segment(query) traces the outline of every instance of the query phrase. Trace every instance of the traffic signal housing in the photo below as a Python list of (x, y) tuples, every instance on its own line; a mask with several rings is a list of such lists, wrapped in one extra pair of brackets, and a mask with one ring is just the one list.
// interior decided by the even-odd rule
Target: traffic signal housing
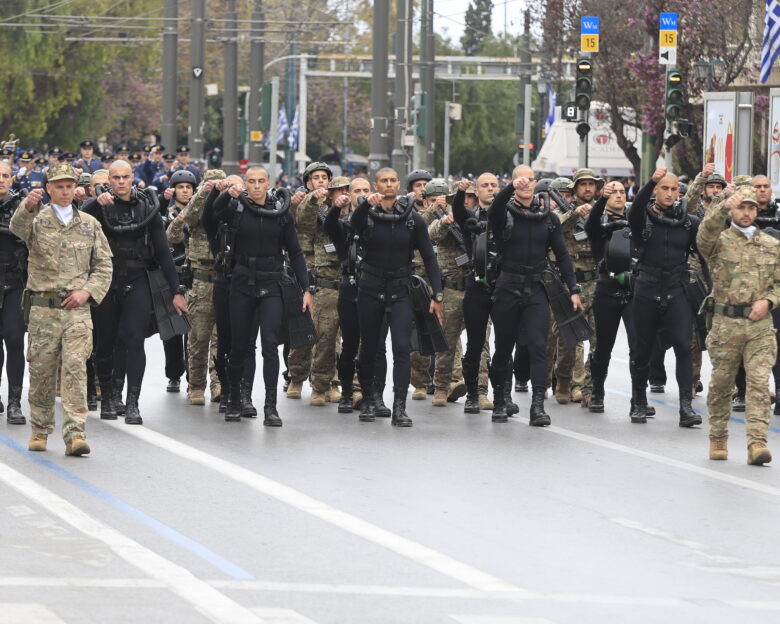
[(581, 110), (588, 110), (591, 104), (593, 87), (592, 64), (590, 59), (583, 58), (577, 61), (575, 92), (575, 100), (577, 107)]
[(666, 79), (665, 100), (665, 117), (669, 122), (673, 122), (681, 118), (684, 111), (685, 89), (685, 82), (684, 75), (680, 72), (676, 70), (672, 70), (667, 73)]

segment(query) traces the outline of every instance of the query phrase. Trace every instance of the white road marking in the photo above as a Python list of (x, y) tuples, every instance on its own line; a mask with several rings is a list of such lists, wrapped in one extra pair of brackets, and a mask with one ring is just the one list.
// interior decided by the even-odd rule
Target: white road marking
[(554, 624), (553, 621), (545, 618), (533, 617), (503, 616), (485, 616), (463, 615), (450, 615), (450, 617), (460, 624)]
[(291, 609), (279, 608), (251, 608), (252, 612), (261, 617), (263, 621), (269, 624), (316, 624), (316, 622)]
[(24, 603), (0, 603), (0, 624), (17, 624), (24, 623), (47, 624), (65, 624), (63, 620), (58, 617), (42, 604)]
[[(61, 497), (0, 461), (0, 480), (29, 499), (86, 535), (105, 544), (120, 557), (152, 578), (163, 582), (166, 587), (191, 605), (202, 614), (215, 622), (224, 623), (257, 623), (262, 621), (255, 615), (182, 567), (168, 560), (112, 528), (95, 519)], [(14, 622), (37, 621), (32, 619), (19, 618)]]
[[(778, 488), (707, 468), (631, 447), (567, 429), (557, 426), (543, 427), (547, 432), (584, 442), (597, 446), (637, 457), (727, 483), (773, 496), (780, 496), (780, 488)], [(528, 426), (528, 418), (514, 416), (510, 421)], [(702, 447), (702, 458), (706, 457), (706, 448)]]
[(261, 493), (326, 522), (340, 529), (378, 545), (469, 586), (484, 591), (511, 591), (521, 593), (527, 591), (496, 577), (430, 548), (343, 511), (274, 480), (175, 440), (145, 427), (127, 427), (118, 423), (102, 422), (173, 454), (201, 465), (243, 484)]

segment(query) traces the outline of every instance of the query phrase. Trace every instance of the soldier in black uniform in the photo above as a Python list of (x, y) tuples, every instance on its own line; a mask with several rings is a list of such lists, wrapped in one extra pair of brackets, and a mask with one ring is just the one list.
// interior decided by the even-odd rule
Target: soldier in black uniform
[[(22, 295), (26, 281), (27, 249), (23, 241), (9, 231), (9, 224), (11, 218), (27, 192), (11, 193), (12, 177), (12, 170), (6, 162), (0, 162), (0, 372), (2, 371), (4, 342), (7, 357), (6, 368), (9, 386), (7, 410), (7, 423), (24, 425), (26, 421), (20, 405), (24, 372), (24, 335), (26, 330), (22, 310)], [(0, 401), (0, 413), (2, 410), (2, 401)]]
[(304, 312), (313, 313), (313, 297), (308, 290), (308, 278), (303, 255), (290, 211), (290, 195), (286, 188), (269, 192), (268, 172), (262, 167), (251, 167), (246, 174), (246, 192), (238, 185), (232, 186), (215, 200), (213, 208), (216, 217), (227, 224), (234, 233), (231, 261), (232, 271), (229, 306), (232, 337), (229, 360), (229, 376), (230, 390), (225, 420), (236, 421), (241, 419), (241, 382), (249, 344), (256, 342), (255, 315), (259, 317), (265, 391), (264, 426), (281, 426), (282, 422), (276, 408), (277, 388), (279, 373), (278, 347), (280, 343), (285, 311), (282, 295), (283, 265), (283, 251), (286, 250), (299, 285), (304, 290), (302, 307)]
[[(398, 199), (400, 184), (397, 172), (389, 168), (382, 168), (376, 174), (374, 182), (375, 191), (360, 203), (350, 219), (353, 228), (363, 241), (365, 255), (362, 261), (358, 292), (358, 311), (361, 340), (358, 375), (364, 396), (371, 396), (374, 382), (374, 365), (384, 321), (388, 323), (392, 339), (394, 398), (391, 423), (396, 426), (409, 427), (413, 424), (406, 412), (406, 400), (411, 371), (410, 363), (411, 337), (414, 313), (410, 295), (413, 270), (412, 260), (415, 249), (420, 250), (433, 293), (428, 313), (435, 313), (441, 322), (443, 307), (441, 275), (424, 220), (414, 208), (414, 198), (410, 195)], [(366, 422), (375, 420), (374, 402), (362, 401), (360, 420)]]
[[(645, 423), (647, 415), (646, 389), (651, 352), (659, 330), (663, 328), (674, 350), (676, 359), (676, 375), (680, 396), (680, 427), (690, 427), (701, 424), (701, 417), (692, 410), (692, 377), (691, 344), (693, 321), (693, 312), (686, 296), (686, 284), (688, 280), (688, 255), (694, 250), (699, 218), (687, 213), (684, 202), (678, 200), (678, 179), (664, 167), (655, 171), (650, 181), (640, 190), (632, 204), (628, 219), (638, 256), (634, 294), (633, 319), (636, 337), (630, 418), (633, 423)], [(655, 192), (655, 202), (650, 201)]]
[(84, 205), (83, 210), (98, 219), (111, 247), (114, 267), (110, 290), (100, 305), (93, 309), (93, 319), (97, 341), (96, 350), (96, 363), (101, 391), (101, 419), (116, 419), (117, 412), (111, 388), (114, 365), (114, 350), (118, 336), (122, 337), (126, 352), (125, 366), (128, 383), (125, 418), (126, 424), (142, 424), (138, 403), (146, 362), (144, 347), (145, 338), (154, 332), (153, 301), (148, 271), (161, 270), (172, 296), (172, 307), (180, 314), (186, 314), (187, 307), (167, 240), (156, 196), (153, 192), (133, 187), (133, 170), (126, 161), (117, 160), (109, 168), (110, 192), (104, 192)]
[(525, 333), (524, 341), (528, 346), (531, 373), (532, 399), (529, 424), (536, 426), (550, 425), (550, 418), (543, 409), (547, 370), (546, 343), (549, 326), (550, 305), (545, 285), (546, 280), (555, 277), (548, 263), (548, 252), (552, 250), (561, 273), (570, 293), (573, 311), (583, 310), (570, 256), (565, 246), (558, 217), (554, 214), (534, 196), (536, 182), (531, 167), (520, 165), (513, 172), (513, 182), (496, 195), (488, 213), (488, 220), (500, 254), (500, 274), (496, 282), (491, 315), (494, 324), (496, 349), (491, 364), (490, 378), (494, 391), (493, 422), (507, 422), (505, 387), (511, 372), (513, 351), (520, 330)]

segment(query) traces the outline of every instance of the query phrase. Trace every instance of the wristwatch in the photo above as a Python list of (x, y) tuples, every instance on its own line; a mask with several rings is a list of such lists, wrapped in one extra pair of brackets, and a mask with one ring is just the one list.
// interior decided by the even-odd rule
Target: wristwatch
[(444, 297), (442, 293), (436, 293), (432, 298), (436, 303), (440, 303), (443, 302)]
[(577, 294), (581, 294), (582, 290), (581, 286), (577, 283), (570, 291), (571, 295)]
[(186, 286), (182, 285), (179, 285), (177, 289), (175, 290), (175, 294), (181, 295), (183, 296), (186, 294), (187, 290)]

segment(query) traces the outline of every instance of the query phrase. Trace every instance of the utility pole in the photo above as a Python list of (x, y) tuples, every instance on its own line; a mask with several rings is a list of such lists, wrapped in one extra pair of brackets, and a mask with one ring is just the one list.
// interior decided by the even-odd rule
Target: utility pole
[(228, 175), (239, 173), (237, 154), (237, 138), (238, 122), (237, 118), (238, 106), (238, 78), (237, 74), (238, 56), (238, 49), (236, 0), (227, 0), (224, 16), (225, 30), (227, 34), (224, 46), (224, 80), (223, 103), (223, 169)]
[(262, 160), (262, 140), (252, 140), (253, 133), (261, 132), (260, 123), (261, 90), (264, 79), (264, 41), (262, 25), (260, 23), (264, 18), (262, 0), (254, 0), (251, 29), (250, 60), (250, 84), (249, 101), (247, 115), (249, 138), (249, 164), (259, 164)]
[(279, 130), (279, 123), (278, 119), (279, 113), (279, 77), (275, 76), (271, 78), (271, 110), (269, 145), (270, 145), (269, 154), (269, 165), (268, 170), (269, 180), (275, 182), (277, 175), (277, 146)]
[(433, 174), (435, 170), (435, 75), (435, 39), (433, 33), (433, 0), (423, 0), (423, 12), (428, 14), (425, 22), (423, 44), (425, 48), (425, 59), (423, 89), (426, 94), (426, 112), (424, 130), (425, 168)]
[(178, 0), (165, 0), (164, 7), (163, 50), (163, 83), (162, 106), (161, 135), (161, 141), (169, 150), (177, 144), (177, 126), (176, 121), (177, 103), (176, 99), (177, 89), (177, 62), (178, 40)]
[(405, 147), (404, 140), (409, 123), (409, 110), (410, 68), (407, 62), (407, 47), (411, 46), (408, 24), (411, 17), (409, 13), (411, 0), (397, 0), (396, 59), (394, 96), (395, 104), (395, 120), (393, 136), (393, 147), (391, 160), (392, 166), (403, 181), (408, 174), (408, 159)]
[(371, 124), (369, 166), (371, 177), (380, 168), (388, 165), (388, 157), (386, 149), (388, 113), (387, 83), (388, 69), (388, 38), (389, 0), (375, 0), (373, 8), (373, 43), (371, 100), (372, 104), (371, 113)]
[[(294, 118), (296, 103), (296, 95), (295, 91), (297, 86), (296, 72), (298, 59), (294, 57), (297, 55), (296, 34), (293, 30), (290, 36), (290, 58), (287, 59), (286, 64), (285, 93), (285, 105), (287, 120), (288, 138), (292, 131), (292, 122)], [(294, 154), (294, 150), (289, 147), (289, 142), (285, 139), (285, 171), (292, 176)]]
[[(308, 58), (306, 54), (300, 54), (299, 84), (299, 93), (298, 97), (299, 107), (299, 122), (297, 142), (298, 146), (295, 157), (297, 162), (297, 172), (303, 172), (307, 165), (307, 125), (308, 121), (307, 112), (308, 93), (307, 82)], [(289, 170), (290, 178), (294, 178)]]
[[(191, 152), (195, 158), (202, 159), (204, 155), (204, 146), (203, 133), (205, 104), (204, 99), (205, 28), (206, 10), (206, 0), (192, 0), (191, 54), (190, 94), (189, 99), (189, 120), (188, 139)], [(171, 145), (165, 147), (171, 150)]]
[(530, 9), (526, 9), (524, 13), (524, 25), (523, 48), (520, 54), (521, 64), (521, 70), (519, 90), (519, 99), (523, 104), (523, 120), (517, 120), (521, 122), (522, 143), (525, 145), (522, 156), (522, 163), (525, 165), (530, 165), (530, 151), (529, 144), (531, 137), (531, 121), (532, 93), (529, 75), (530, 77), (532, 59), (531, 50), (531, 34), (530, 30), (531, 16)]

